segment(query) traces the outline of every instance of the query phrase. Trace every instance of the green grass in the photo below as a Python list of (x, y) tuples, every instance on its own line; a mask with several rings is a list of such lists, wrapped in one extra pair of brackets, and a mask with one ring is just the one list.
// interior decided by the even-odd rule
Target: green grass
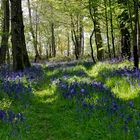
[[(33, 85), (34, 91), (34, 95), (31, 100), (29, 108), (25, 112), (27, 116), (26, 124), (20, 124), (24, 133), (24, 129), (29, 123), (30, 127), (29, 131), (25, 135), (21, 132), (23, 140), (134, 140), (134, 135), (132, 129), (131, 129), (126, 133), (121, 127), (123, 123), (121, 119), (110, 128), (109, 126), (114, 119), (115, 121), (115, 115), (108, 115), (105, 111), (99, 110), (94, 110), (90, 115), (86, 115), (88, 110), (82, 111), (77, 112), (75, 108), (75, 101), (69, 101), (68, 99), (64, 99), (61, 94), (55, 82), (52, 84), (50, 78), (54, 77), (59, 80), (67, 72), (70, 76), (66, 81), (70, 82), (75, 81), (89, 81), (95, 79), (104, 83), (116, 96), (116, 98), (120, 98), (125, 104), (129, 100), (134, 100), (135, 104), (135, 112), (131, 109), (126, 110), (126, 112), (131, 113), (135, 113), (140, 109), (139, 105), (140, 99), (139, 95), (140, 91), (140, 87), (137, 85), (140, 81), (136, 81), (134, 89), (127, 81), (127, 77), (115, 76), (109, 74), (114, 70), (128, 65), (131, 67), (132, 63), (125, 62), (117, 64), (110, 64), (106, 63), (99, 63), (95, 65), (89, 67), (83, 66), (81, 63), (77, 63), (75, 67), (62, 68), (54, 69), (44, 68), (45, 72), (45, 77), (43, 81), (42, 81), (36, 86)], [(20, 105), (20, 102), (11, 101), (9, 98), (4, 98), (0, 103), (0, 108), (8, 108), (12, 107), (15, 111), (21, 110), (23, 105)], [(2, 124), (0, 131), (0, 139), (5, 140), (13, 140), (20, 139), (20, 137), (14, 137), (6, 136), (8, 132), (11, 128), (11, 125)], [(76, 75), (75, 73), (80, 70), (85, 73), (85, 76)], [(93, 98), (99, 98), (97, 93), (93, 93)], [(130, 128), (133, 128), (134, 124), (130, 122), (129, 127)], [(138, 129), (134, 130), (139, 132), (140, 128), (136, 128)]]

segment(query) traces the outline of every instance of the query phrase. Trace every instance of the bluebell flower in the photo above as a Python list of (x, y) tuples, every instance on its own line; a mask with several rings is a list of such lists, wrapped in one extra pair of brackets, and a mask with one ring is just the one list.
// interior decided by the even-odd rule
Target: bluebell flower
[(85, 91), (85, 89), (81, 89), (81, 93), (84, 93)]
[(14, 118), (15, 120), (15, 115), (13, 111), (8, 111), (8, 120), (9, 122), (13, 122)]
[(6, 112), (2, 110), (0, 110), (0, 119), (2, 119), (2, 120), (6, 118)]
[(73, 87), (70, 91), (70, 92), (72, 95), (75, 91)]
[(134, 106), (134, 102), (133, 101), (129, 101), (129, 106), (132, 107)]
[(82, 105), (84, 108), (88, 107), (87, 103), (85, 102), (83, 102)]
[(112, 110), (116, 111), (117, 109), (118, 111), (118, 104), (115, 102), (113, 102), (112, 105)]

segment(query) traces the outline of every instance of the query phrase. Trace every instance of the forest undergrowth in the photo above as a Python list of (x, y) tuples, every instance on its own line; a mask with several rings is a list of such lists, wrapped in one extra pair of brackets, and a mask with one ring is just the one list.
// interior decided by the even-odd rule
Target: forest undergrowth
[(140, 108), (139, 104), (140, 100), (140, 70), (134, 70), (132, 64), (126, 61), (117, 63), (101, 62), (94, 65), (90, 62), (79, 62), (51, 65), (48, 66), (44, 64), (40, 65), (34, 65), (30, 68), (26, 69), (24, 71), (12, 72), (7, 66), (1, 67), (0, 76), (0, 123), (1, 127), (0, 132), (0, 139), (3, 140), (20, 140), (18, 139), (27, 140), (136, 140), (140, 139)]

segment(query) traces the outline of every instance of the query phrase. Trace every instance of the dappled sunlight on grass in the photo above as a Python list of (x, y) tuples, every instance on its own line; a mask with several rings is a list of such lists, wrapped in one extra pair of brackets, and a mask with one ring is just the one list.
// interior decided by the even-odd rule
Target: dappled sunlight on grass
[(9, 109), (12, 103), (12, 102), (13, 101), (8, 98), (4, 98), (0, 100), (0, 109)]
[(38, 99), (39, 97), (39, 101), (43, 103), (53, 103), (56, 99), (57, 101), (57, 96), (55, 92), (56, 90), (56, 89), (54, 86), (53, 88), (51, 87), (49, 88), (44, 88), (44, 90), (38, 91), (35, 92), (35, 97), (36, 95)]
[(139, 90), (137, 85), (137, 88), (135, 88), (131, 87), (129, 83), (124, 79), (119, 77), (111, 77), (113, 78), (108, 78), (108, 79), (105, 84), (109, 87), (110, 87), (112, 91), (116, 96), (116, 97), (120, 98), (124, 100), (130, 100), (135, 98), (139, 96)]
[(98, 80), (103, 82), (106, 86), (110, 88), (112, 92), (116, 95), (116, 97), (120, 98), (124, 100), (130, 100), (135, 98), (139, 96), (140, 88), (138, 84), (139, 84), (140, 80), (135, 79), (130, 77), (118, 75), (115, 74), (114, 71), (120, 68), (124, 68), (124, 66), (129, 66), (129, 67), (133, 66), (127, 61), (125, 61), (125, 62), (117, 64), (102, 63), (98, 63), (97, 65), (92, 67), (91, 71), (89, 71), (89, 76), (92, 77), (96, 78)]

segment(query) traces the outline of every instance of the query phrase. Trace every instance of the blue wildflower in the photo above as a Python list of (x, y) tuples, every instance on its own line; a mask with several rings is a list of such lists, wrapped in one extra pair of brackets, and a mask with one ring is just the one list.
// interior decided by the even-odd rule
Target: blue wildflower
[(0, 110), (0, 119), (4, 120), (6, 116), (6, 112), (2, 110)]
[(81, 93), (84, 93), (85, 91), (85, 89), (81, 89)]
[(129, 106), (132, 107), (134, 106), (134, 102), (133, 101), (129, 101)]

